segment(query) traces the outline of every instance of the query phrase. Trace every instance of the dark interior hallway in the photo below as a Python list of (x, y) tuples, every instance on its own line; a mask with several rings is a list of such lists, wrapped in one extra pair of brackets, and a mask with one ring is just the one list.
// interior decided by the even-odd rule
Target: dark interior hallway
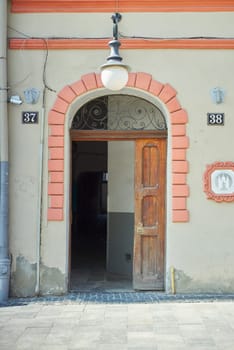
[(72, 156), (73, 160), (72, 173), (72, 217), (71, 240), (71, 271), (70, 290), (75, 291), (100, 290), (132, 290), (131, 281), (123, 276), (107, 273), (106, 268), (107, 234), (107, 182), (108, 178), (107, 171), (107, 142), (73, 142)]

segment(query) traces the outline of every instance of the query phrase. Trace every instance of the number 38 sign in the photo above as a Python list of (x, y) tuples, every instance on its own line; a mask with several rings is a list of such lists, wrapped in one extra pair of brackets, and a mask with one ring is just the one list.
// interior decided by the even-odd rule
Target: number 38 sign
[(37, 124), (38, 122), (38, 112), (22, 112), (22, 123), (25, 124)]
[(224, 113), (207, 113), (207, 124), (210, 125), (224, 125)]

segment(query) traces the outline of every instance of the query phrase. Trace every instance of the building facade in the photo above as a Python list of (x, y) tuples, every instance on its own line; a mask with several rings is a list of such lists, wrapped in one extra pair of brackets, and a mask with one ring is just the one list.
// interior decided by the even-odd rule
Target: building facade
[[(234, 19), (234, 0), (218, 1), (147, 1), (38, 1), (8, 0), (8, 54), (7, 61), (8, 83), (8, 98), (14, 98), (8, 105), (9, 146), (9, 250), (11, 257), (10, 294), (14, 296), (31, 296), (41, 294), (62, 294), (70, 291), (74, 272), (81, 265), (81, 256), (88, 266), (99, 261), (100, 255), (108, 272), (117, 276), (124, 276), (130, 280), (134, 289), (184, 293), (234, 293), (233, 263), (234, 225), (233, 219), (234, 201), (233, 115), (234, 99), (233, 79), (234, 43), (232, 24)], [(124, 62), (130, 66), (129, 78), (125, 87), (119, 91), (108, 90), (102, 84), (99, 67), (104, 63), (109, 53), (108, 43), (112, 35), (112, 22), (110, 18), (113, 13), (121, 13), (122, 19), (119, 24), (120, 52)], [(14, 103), (15, 96), (23, 103)]]

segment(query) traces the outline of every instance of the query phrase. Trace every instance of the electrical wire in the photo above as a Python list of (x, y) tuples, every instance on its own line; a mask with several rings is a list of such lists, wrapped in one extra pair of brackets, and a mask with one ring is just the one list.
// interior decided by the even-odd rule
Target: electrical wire
[(8, 29), (10, 29), (17, 33), (22, 35), (27, 38), (33, 38), (31, 36), (27, 34), (12, 27), (8, 25)]
[(165, 37), (147, 36), (127, 36), (119, 32), (119, 37), (125, 39), (133, 39), (158, 40), (166, 41), (167, 40), (199, 40), (203, 39), (214, 40), (223, 40), (228, 39), (226, 40), (234, 39), (234, 37), (227, 37), (209, 36), (192, 36), (174, 37)]
[[(130, 35), (126, 35), (120, 32), (119, 33), (119, 37), (129, 39), (135, 39), (156, 40), (187, 40), (185, 39), (194, 40), (198, 40), (202, 39), (215, 40), (219, 39), (221, 40), (230, 39), (234, 39), (234, 37), (213, 36), (182, 36), (178, 37), (170, 36), (166, 37), (148, 36)], [(43, 40), (52, 39), (82, 39), (86, 40), (91, 39), (91, 40), (106, 39), (110, 39), (110, 36), (106, 37), (106, 36), (95, 37), (73, 36), (51, 36), (43, 37), (31, 36), (14, 28), (10, 26), (8, 26), (8, 28), (27, 38), (32, 39), (39, 39)]]
[[(48, 48), (48, 41), (47, 43), (48, 38), (45, 38), (41, 37), (36, 39), (38, 39), (43, 40), (45, 45), (45, 57), (43, 65), (42, 78), (44, 88), (43, 89), (43, 107), (45, 104), (45, 96), (46, 90), (48, 90), (56, 93), (57, 91), (49, 86), (47, 82), (46, 72), (48, 60), (49, 51)], [(34, 39), (36, 38), (29, 35), (10, 26), (7, 27), (28, 39)], [(19, 82), (16, 83), (11, 86), (15, 86), (25, 81), (30, 75), (30, 72), (26, 77)]]
[(43, 67), (43, 81), (44, 89), (47, 89), (48, 90), (56, 93), (56, 90), (55, 90), (48, 85), (47, 83), (46, 70), (47, 66), (48, 58), (49, 53), (47, 40), (43, 38), (43, 40), (46, 46), (46, 53), (44, 62)]
[[(46, 90), (56, 93), (57, 91), (51, 87), (49, 85), (47, 81), (47, 75), (46, 75), (48, 60), (49, 53), (48, 44), (48, 40), (54, 40), (71, 39), (69, 40), (75, 39), (92, 40), (110, 39), (110, 37), (81, 37), (77, 36), (61, 37), (53, 36), (43, 37), (31, 36), (11, 26), (8, 26), (8, 30), (9, 29), (21, 35), (26, 39), (39, 39), (44, 41), (45, 47), (45, 57), (43, 65), (42, 78), (44, 88), (43, 89), (43, 105), (45, 105), (45, 98)], [(165, 42), (171, 40), (195, 40), (193, 41), (205, 39), (212, 40), (227, 40), (234, 39), (234, 37), (229, 37), (207, 36), (198, 36), (168, 37), (144, 36), (140, 36), (136, 35), (128, 36), (120, 32), (118, 33), (119, 37), (123, 39), (131, 39), (152, 40), (156, 40)], [(13, 86), (18, 85), (26, 80), (31, 74), (30, 72), (25, 78), (18, 82), (12, 85)], [(116, 13), (118, 9), (118, 0), (116, 0)], [(23, 45), (22, 48), (23, 50)]]

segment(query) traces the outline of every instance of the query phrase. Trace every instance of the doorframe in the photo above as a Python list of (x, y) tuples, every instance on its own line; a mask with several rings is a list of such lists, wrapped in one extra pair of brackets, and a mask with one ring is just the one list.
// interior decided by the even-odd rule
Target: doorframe
[(141, 130), (143, 131), (136, 130), (138, 131), (131, 130), (121, 131), (117, 130), (111, 131), (113, 130), (70, 130), (71, 143), (73, 141), (103, 141), (126, 140), (147, 139), (163, 138), (167, 138), (167, 130), (159, 130), (161, 131), (153, 130)]
[[(52, 232), (56, 228), (66, 233), (60, 237), (65, 247), (64, 255), (65, 259), (63, 263), (59, 257), (53, 258), (54, 266), (60, 266), (61, 262), (64, 266), (65, 278), (65, 283), (68, 288), (69, 248), (69, 233), (70, 177), (70, 131), (73, 118), (78, 109), (91, 100), (101, 96), (117, 94), (104, 88), (101, 82), (100, 75), (94, 72), (88, 72), (75, 81), (61, 87), (61, 90), (57, 92), (53, 104), (48, 112), (48, 144), (46, 144), (46, 149), (48, 154), (47, 175), (47, 180), (45, 184), (45, 211), (47, 211), (46, 224), (51, 225), (48, 230)], [(189, 147), (189, 138), (187, 132), (187, 125), (189, 121), (189, 115), (180, 102), (177, 90), (169, 83), (164, 83), (157, 80), (150, 74), (145, 72), (133, 72), (129, 74), (129, 79), (125, 88), (118, 93), (121, 95), (129, 95), (144, 99), (156, 106), (163, 112), (168, 129), (167, 148), (167, 206), (166, 210), (167, 216), (167, 221), (169, 224), (180, 223), (188, 223), (190, 219), (187, 204), (187, 199), (189, 196), (189, 186), (187, 183), (187, 175), (189, 172), (189, 166), (187, 158), (187, 151)], [(142, 131), (139, 132), (143, 135)]]
[[(70, 187), (69, 219), (69, 244), (68, 271), (68, 288), (70, 291), (71, 271), (71, 250), (72, 234), (71, 230), (72, 216), (72, 192), (71, 194), (72, 188), (72, 142), (87, 141), (128, 141), (132, 140), (133, 141), (141, 139), (167, 139), (167, 130), (132, 130), (121, 131), (117, 130), (77, 130), (71, 129), (70, 132), (70, 182), (69, 189)], [(134, 241), (135, 239), (135, 231), (134, 233)], [(135, 202), (135, 195), (134, 197), (134, 204)], [(164, 263), (167, 262), (165, 258)], [(134, 160), (135, 163), (135, 157)], [(166, 234), (166, 232), (163, 233)]]

